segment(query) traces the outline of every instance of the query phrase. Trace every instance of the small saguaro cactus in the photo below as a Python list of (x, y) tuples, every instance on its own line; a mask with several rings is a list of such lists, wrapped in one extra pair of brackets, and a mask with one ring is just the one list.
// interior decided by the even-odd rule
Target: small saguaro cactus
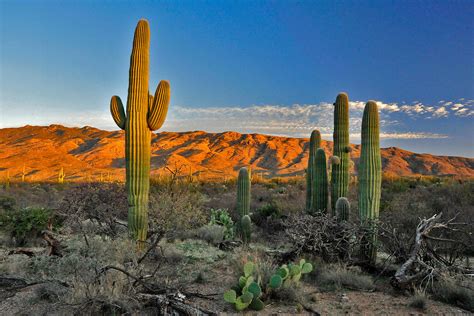
[(241, 232), (242, 240), (243, 244), (247, 245), (250, 243), (251, 237), (251, 219), (249, 215), (244, 215), (241, 220)]
[(64, 183), (65, 178), (65, 174), (64, 169), (62, 166), (58, 174), (58, 183)]
[(327, 171), (326, 154), (322, 148), (318, 148), (316, 152), (315, 158), (315, 162), (313, 175), (312, 182), (312, 212), (326, 212), (328, 207), (328, 178)]
[(237, 210), (240, 217), (240, 227), (243, 243), (248, 243), (250, 236), (250, 220), (249, 213), (250, 209), (251, 189), (251, 179), (249, 171), (246, 167), (242, 167), (239, 172), (237, 183)]
[(321, 142), (321, 136), (319, 130), (313, 130), (310, 137), (308, 163), (306, 171), (306, 210), (311, 212), (312, 208), (312, 190), (313, 176), (315, 168), (315, 160), (314, 160), (316, 153), (316, 149), (320, 148)]
[(21, 176), (22, 182), (25, 182), (26, 178), (26, 167), (24, 163), (22, 170)]
[(368, 101), (363, 112), (361, 139), (361, 150), (358, 173), (359, 181), (359, 210), (361, 223), (367, 226), (368, 230), (367, 239), (367, 246), (363, 250), (362, 256), (371, 263), (375, 263), (376, 255), (376, 229), (374, 221), (378, 220), (381, 192), (381, 181), (382, 177), (381, 166), (381, 160), (379, 138), (379, 115), (377, 105), (375, 101)]
[(10, 187), (10, 181), (9, 170), (6, 171), (5, 182), (5, 189), (7, 189), (7, 191)]
[(125, 130), (126, 182), (128, 197), (128, 225), (131, 236), (138, 241), (139, 245), (146, 240), (148, 227), (148, 207), (151, 143), (151, 132), (160, 128), (164, 122), (167, 114), (170, 97), (170, 86), (168, 81), (160, 81), (154, 96), (149, 94), (149, 59), (150, 31), (148, 21), (141, 19), (138, 23), (135, 31), (130, 61), (128, 95), (126, 113), (121, 100), (118, 96), (112, 96), (110, 104), (110, 111), (115, 122), (121, 129)]
[(340, 197), (336, 202), (335, 207), (335, 211), (338, 222), (345, 221), (349, 220), (350, 209), (350, 205), (349, 200), (345, 197)]
[(339, 164), (332, 164), (331, 185), (331, 202), (333, 215), (335, 215), (335, 205), (338, 198), (341, 197), (347, 196), (349, 184), (349, 154), (351, 149), (349, 145), (349, 99), (347, 94), (341, 91), (338, 95), (334, 104), (334, 124), (333, 141), (334, 139), (333, 156), (339, 157)]

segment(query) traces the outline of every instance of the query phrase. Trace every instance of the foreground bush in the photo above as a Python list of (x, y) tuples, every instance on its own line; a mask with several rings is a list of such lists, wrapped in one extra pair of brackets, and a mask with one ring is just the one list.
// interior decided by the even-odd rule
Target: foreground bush
[(0, 228), (10, 233), (11, 237), (14, 238), (16, 245), (23, 246), (26, 242), (27, 238), (33, 238), (38, 236), (41, 231), (47, 228), (52, 216), (52, 210), (41, 208), (24, 208), (19, 210), (11, 209), (0, 213)]

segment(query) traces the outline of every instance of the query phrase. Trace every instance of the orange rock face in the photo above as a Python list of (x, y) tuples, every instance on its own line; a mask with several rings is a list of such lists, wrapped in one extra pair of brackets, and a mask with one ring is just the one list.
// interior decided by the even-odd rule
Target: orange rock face
[[(66, 181), (98, 180), (123, 181), (125, 173), (124, 133), (120, 131), (109, 132), (90, 127), (70, 128), (59, 125), (50, 125), (0, 129), (0, 179), (7, 170), (12, 181), (21, 181), (21, 173), (25, 165), (26, 181), (56, 181), (59, 170), (63, 167), (66, 174)], [(257, 134), (241, 134), (234, 132), (210, 133), (197, 131), (193, 132), (162, 132), (152, 136), (152, 175), (169, 174), (168, 168), (174, 170), (179, 168), (182, 175), (187, 175), (191, 172), (204, 178), (214, 178), (235, 177), (240, 167), (250, 165), (253, 173), (262, 173), (266, 176), (288, 176), (303, 175), (307, 164), (309, 139), (304, 139), (272, 136)], [(383, 173), (397, 176), (430, 175), (454, 175), (464, 177), (474, 177), (474, 159), (468, 158), (418, 154), (394, 147), (382, 149)], [(356, 166), (361, 148), (357, 145), (352, 145), (353, 150), (351, 156)], [(322, 146), (329, 157), (332, 151), (332, 142), (322, 140)]]

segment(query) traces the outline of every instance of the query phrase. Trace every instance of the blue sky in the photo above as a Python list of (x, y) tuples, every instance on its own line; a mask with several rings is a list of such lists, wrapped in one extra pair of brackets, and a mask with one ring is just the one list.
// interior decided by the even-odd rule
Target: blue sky
[(412, 151), (474, 157), (474, 12), (474, 1), (187, 1), (15, 1), (1, 0), (0, 7), (0, 127), (60, 123), (70, 126), (90, 125), (107, 129), (116, 129), (108, 112), (110, 96), (116, 93), (126, 100), (129, 59), (134, 28), (139, 18), (148, 18), (151, 29), (150, 90), (154, 90), (159, 80), (167, 79), (171, 81), (172, 97), (169, 116), (162, 130), (175, 131), (195, 130), (218, 131), (230, 130), (304, 137), (314, 128), (320, 129), (326, 139), (330, 140), (332, 131), (332, 103), (339, 91), (347, 91), (351, 100), (351, 141), (359, 142), (361, 112), (364, 102), (370, 99), (379, 100), (381, 108), (383, 146), (398, 146)]

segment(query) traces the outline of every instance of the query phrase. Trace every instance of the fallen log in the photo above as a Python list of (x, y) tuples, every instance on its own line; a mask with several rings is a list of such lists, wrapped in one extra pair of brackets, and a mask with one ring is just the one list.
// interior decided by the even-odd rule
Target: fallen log
[(179, 291), (171, 294), (137, 294), (137, 296), (140, 300), (145, 301), (147, 305), (152, 305), (158, 307), (160, 310), (160, 315), (173, 315), (177, 313), (186, 315), (195, 316), (208, 316), (218, 315), (217, 313), (203, 308), (194, 306), (186, 302), (186, 296)]

